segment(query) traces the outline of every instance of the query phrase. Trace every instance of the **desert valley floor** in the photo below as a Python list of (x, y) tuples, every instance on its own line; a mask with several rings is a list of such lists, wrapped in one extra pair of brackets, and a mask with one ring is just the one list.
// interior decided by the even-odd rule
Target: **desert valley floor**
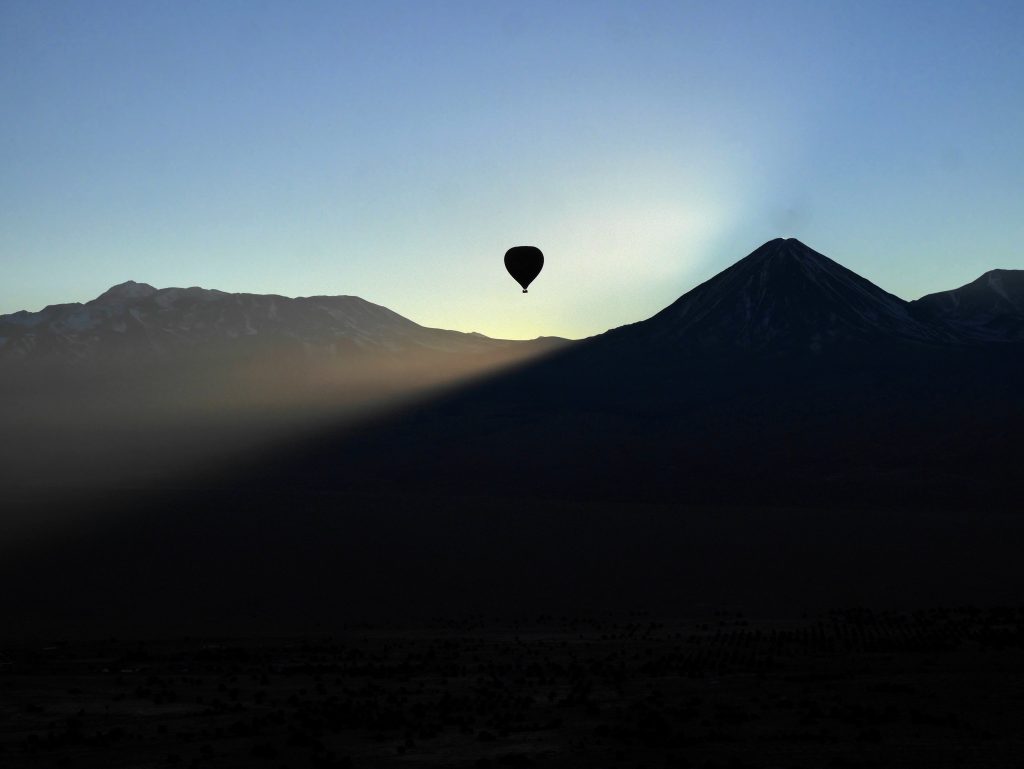
[(907, 612), (834, 611), (785, 620), (748, 619), (734, 610), (718, 610), (691, 620), (662, 620), (647, 614), (579, 617), (543, 616), (500, 624), (479, 618), (434, 621), (417, 629), (356, 625), (329, 636), (289, 639), (27, 641), (5, 644), (0, 662), (0, 761), (4, 767), (367, 767), (787, 767), (1010, 767), (1024, 751), (1024, 609), (961, 608)]

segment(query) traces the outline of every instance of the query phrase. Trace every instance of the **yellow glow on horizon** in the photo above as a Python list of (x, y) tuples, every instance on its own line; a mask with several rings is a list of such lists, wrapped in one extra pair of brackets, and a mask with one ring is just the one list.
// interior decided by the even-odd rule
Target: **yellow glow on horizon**
[[(625, 209), (606, 203), (561, 219), (543, 223), (535, 239), (528, 243), (539, 246), (545, 254), (545, 267), (525, 296), (501, 265), (501, 253), (489, 254), (484, 272), (489, 281), (482, 291), (456, 304), (433, 307), (429, 317), (411, 317), (423, 325), (477, 332), (496, 338), (523, 339), (554, 335), (581, 338), (604, 332), (611, 327), (644, 319), (662, 308), (657, 302), (674, 299), (685, 278), (706, 259), (710, 245), (729, 223), (721, 208), (705, 203), (669, 199), (638, 203)], [(607, 326), (593, 327), (593, 318), (608, 318)], [(466, 318), (480, 319), (470, 327)]]

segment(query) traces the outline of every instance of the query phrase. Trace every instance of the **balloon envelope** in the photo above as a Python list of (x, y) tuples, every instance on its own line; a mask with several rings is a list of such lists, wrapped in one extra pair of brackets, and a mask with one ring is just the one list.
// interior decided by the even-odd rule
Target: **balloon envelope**
[(505, 267), (511, 275), (523, 288), (523, 293), (527, 293), (527, 288), (540, 272), (544, 263), (544, 257), (540, 249), (533, 246), (516, 246), (507, 251), (504, 258)]

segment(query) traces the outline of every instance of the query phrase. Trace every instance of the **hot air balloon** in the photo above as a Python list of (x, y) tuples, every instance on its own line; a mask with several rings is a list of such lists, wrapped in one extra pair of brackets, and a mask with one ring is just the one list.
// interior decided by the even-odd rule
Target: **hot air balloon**
[(533, 246), (516, 246), (505, 252), (504, 263), (508, 272), (523, 287), (523, 293), (527, 293), (527, 288), (540, 272), (544, 263), (544, 257), (540, 249)]

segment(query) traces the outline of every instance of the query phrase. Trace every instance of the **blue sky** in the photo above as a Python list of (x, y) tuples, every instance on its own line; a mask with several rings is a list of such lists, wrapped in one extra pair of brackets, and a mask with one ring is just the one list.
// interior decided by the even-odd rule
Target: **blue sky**
[[(1024, 4), (1017, 2), (427, 2), (0, 2), (0, 313), (92, 297), (122, 280), (297, 295), (348, 293), (381, 303), (421, 323), (506, 337), (583, 336), (650, 316), (682, 293), (775, 236), (795, 236), (905, 299), (963, 284), (991, 267), (1024, 268)], [(516, 244), (537, 244), (547, 256), (546, 268), (525, 297), (501, 267), (504, 250)]]

